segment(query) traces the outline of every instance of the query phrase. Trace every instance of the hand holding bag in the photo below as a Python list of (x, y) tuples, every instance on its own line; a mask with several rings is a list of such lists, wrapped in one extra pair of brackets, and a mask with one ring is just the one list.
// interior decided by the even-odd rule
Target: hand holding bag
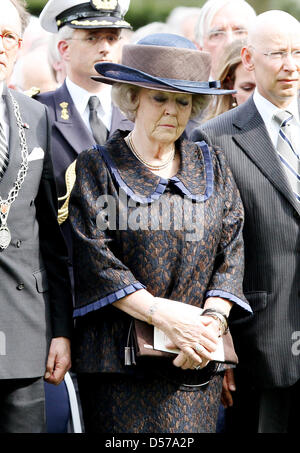
[[(149, 357), (149, 359), (154, 357), (158, 358), (173, 359), (176, 352), (169, 352), (165, 350), (155, 349), (154, 338), (154, 326), (134, 318), (130, 325), (127, 346), (128, 350), (127, 351), (128, 365), (136, 363), (135, 357)], [(238, 358), (235, 351), (231, 334), (229, 331), (221, 337), (223, 353), (216, 358), (216, 362), (235, 366), (238, 362)]]

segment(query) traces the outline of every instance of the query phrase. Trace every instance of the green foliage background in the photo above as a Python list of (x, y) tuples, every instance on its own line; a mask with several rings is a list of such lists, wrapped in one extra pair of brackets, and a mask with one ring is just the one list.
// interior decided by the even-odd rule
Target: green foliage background
[[(134, 30), (153, 21), (160, 21), (164, 22), (171, 10), (177, 6), (186, 6), (201, 7), (205, 2), (205, 0), (131, 0), (130, 8), (125, 18), (133, 25)], [(272, 9), (280, 9), (290, 13), (300, 20), (300, 0), (248, 0), (248, 3), (253, 6), (257, 13), (260, 13)], [(43, 7), (48, 2), (45, 0), (27, 0), (28, 6), (31, 13), (38, 16)]]

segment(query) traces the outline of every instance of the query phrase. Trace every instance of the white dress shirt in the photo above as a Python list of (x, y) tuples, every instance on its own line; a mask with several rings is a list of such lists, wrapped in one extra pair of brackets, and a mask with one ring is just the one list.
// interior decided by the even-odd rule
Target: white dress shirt
[(3, 127), (5, 136), (6, 136), (7, 142), (8, 144), (9, 142), (9, 127), (7, 110), (6, 105), (3, 98), (2, 93), (3, 95), (3, 82), (0, 82), (0, 121)]
[(79, 113), (90, 132), (92, 132), (89, 121), (89, 114), (90, 112), (88, 104), (89, 98), (92, 96), (96, 96), (99, 98), (101, 105), (97, 111), (99, 117), (106, 126), (109, 131), (111, 127), (112, 110), (111, 91), (111, 86), (107, 85), (102, 89), (100, 93), (96, 93), (94, 94), (87, 91), (74, 83), (67, 77), (66, 80), (66, 85), (73, 101)]
[[(254, 92), (253, 99), (254, 102), (258, 111), (262, 117), (270, 137), (275, 148), (277, 147), (277, 140), (278, 140), (280, 125), (273, 119), (273, 115), (279, 110), (284, 110), (280, 109), (265, 98), (260, 94), (256, 88)], [(300, 153), (300, 123), (299, 118), (298, 99), (296, 96), (287, 108), (283, 109), (288, 111), (293, 114), (294, 118), (291, 129), (292, 135), (292, 139), (293, 143), (298, 151)]]

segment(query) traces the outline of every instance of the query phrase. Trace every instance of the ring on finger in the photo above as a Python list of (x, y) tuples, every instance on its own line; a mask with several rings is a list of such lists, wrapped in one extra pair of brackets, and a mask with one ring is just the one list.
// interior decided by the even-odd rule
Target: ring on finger
[(202, 368), (200, 367), (202, 366), (198, 365), (193, 368), (196, 370), (198, 370)]
[(205, 351), (205, 349), (201, 344), (197, 343), (196, 344), (194, 348), (197, 353), (200, 353)]

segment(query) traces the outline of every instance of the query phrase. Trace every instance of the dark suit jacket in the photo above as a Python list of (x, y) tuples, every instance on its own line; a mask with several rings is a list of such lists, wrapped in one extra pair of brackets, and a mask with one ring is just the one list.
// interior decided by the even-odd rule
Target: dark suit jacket
[(300, 218), (300, 205), (296, 200), (287, 182), (284, 170), (269, 136), (262, 118), (258, 112), (252, 97), (246, 103), (206, 123), (193, 131), (191, 138), (196, 141), (204, 139), (221, 148), (225, 153), (239, 189), (245, 209), (244, 239), (245, 243), (245, 263), (244, 292), (249, 301), (254, 312), (254, 317), (245, 322), (231, 327), (240, 361), (240, 366), (253, 385), (261, 387), (281, 387), (293, 385), (300, 377), (300, 360), (293, 347), (296, 332), (300, 331), (300, 262), (299, 258), (300, 244), (299, 222)]
[[(47, 111), (45, 107), (21, 94), (11, 91), (19, 105), (22, 121), (29, 126), (24, 128), (29, 155), (28, 171), (17, 197), (11, 207), (8, 217), (7, 224), (11, 232), (12, 239), (8, 248), (0, 251), (0, 276), (1, 292), (0, 315), (0, 330), (6, 341), (4, 353), (0, 352), (0, 379), (24, 378), (41, 376), (44, 374), (49, 342), (52, 337), (63, 336), (70, 337), (72, 330), (72, 303), (67, 264), (67, 251), (57, 221), (57, 200), (50, 150), (50, 132)], [(6, 199), (15, 182), (21, 163), (20, 139), (12, 102), (5, 86), (4, 98), (7, 108), (10, 131), (9, 151), (10, 155), (9, 165), (0, 183), (0, 192), (2, 199)]]

